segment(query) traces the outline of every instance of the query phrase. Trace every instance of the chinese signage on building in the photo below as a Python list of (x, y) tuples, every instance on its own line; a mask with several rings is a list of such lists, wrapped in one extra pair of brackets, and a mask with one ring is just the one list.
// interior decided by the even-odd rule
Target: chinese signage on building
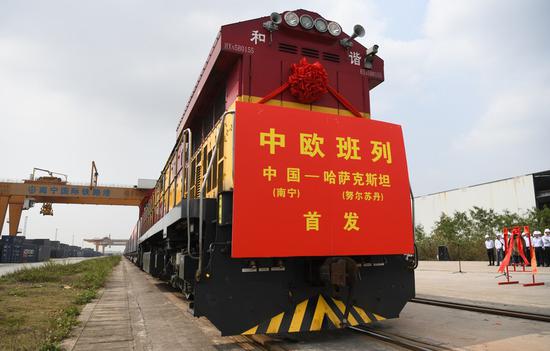
[(397, 254), (413, 253), (413, 238), (408, 173), (401, 127), (393, 124), (365, 119), (256, 104), (238, 103), (235, 120), (235, 151), (234, 208), (232, 257), (338, 256), (343, 255)]

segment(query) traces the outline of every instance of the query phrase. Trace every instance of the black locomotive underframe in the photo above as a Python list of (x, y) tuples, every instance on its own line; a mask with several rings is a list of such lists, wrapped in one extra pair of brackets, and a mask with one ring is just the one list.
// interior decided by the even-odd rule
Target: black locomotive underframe
[[(158, 233), (139, 245), (137, 264), (144, 269), (144, 258), (148, 257), (148, 270), (151, 274), (171, 282), (173, 286), (181, 289), (189, 296), (195, 317), (205, 316), (225, 335), (240, 334), (282, 312), (291, 310), (296, 304), (320, 294), (343, 301), (348, 301), (349, 287), (337, 288), (321, 279), (319, 271), (327, 257), (262, 258), (231, 259), (231, 224), (218, 225), (218, 200), (204, 199), (204, 253), (202, 269), (197, 277), (198, 261), (187, 256), (187, 224), (185, 219), (167, 228), (165, 235)], [(351, 304), (362, 308), (370, 314), (376, 314), (386, 318), (396, 318), (405, 305), (415, 294), (414, 271), (404, 255), (350, 257), (358, 264), (358, 275), (351, 292)], [(197, 251), (198, 225), (198, 200), (192, 200), (191, 207), (192, 247)], [(174, 264), (179, 253), (180, 265)], [(256, 333), (265, 332), (260, 325)], [(307, 325), (303, 325), (301, 330), (309, 330)], [(290, 323), (287, 318), (282, 323)]]

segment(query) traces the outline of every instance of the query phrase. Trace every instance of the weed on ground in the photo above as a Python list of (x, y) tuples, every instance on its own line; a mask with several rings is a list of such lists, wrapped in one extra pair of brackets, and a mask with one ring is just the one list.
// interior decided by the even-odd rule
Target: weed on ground
[(72, 328), (78, 323), (77, 319), (82, 307), (96, 297), (98, 289), (102, 287), (112, 270), (120, 261), (120, 255), (87, 260), (72, 264), (58, 264), (50, 262), (40, 267), (34, 268), (26, 268), (0, 278), (0, 350), (59, 350), (59, 342), (68, 336)]

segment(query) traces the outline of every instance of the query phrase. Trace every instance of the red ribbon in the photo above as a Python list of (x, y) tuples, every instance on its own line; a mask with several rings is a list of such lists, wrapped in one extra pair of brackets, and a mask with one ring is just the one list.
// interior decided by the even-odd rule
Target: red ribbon
[(345, 107), (354, 115), (358, 117), (362, 117), (361, 113), (342, 95), (335, 90), (335, 89), (330, 86), (326, 87), (332, 95)]
[(532, 271), (533, 273), (537, 273), (538, 271), (537, 267), (537, 263), (535, 251), (533, 246), (531, 244), (530, 248), (531, 260), (531, 265)]
[[(514, 238), (515, 240), (517, 249), (519, 254), (522, 258), (525, 264), (530, 264), (524, 254), (523, 242), (519, 233), (519, 228), (517, 227), (512, 230), (512, 235), (509, 236), (507, 241), (505, 247), (507, 251), (505, 256), (499, 267), (498, 271), (502, 273), (507, 265), (508, 266), (510, 261), (513, 250), (514, 242)], [(508, 233), (506, 229), (505, 234), (505, 241)]]
[(509, 264), (511, 257), (512, 253), (513, 239), (513, 235), (508, 236), (508, 233), (506, 229), (504, 234), (505, 238), (505, 246), (506, 252), (505, 256), (500, 265), (498, 271), (502, 273), (504, 270)]
[(509, 250), (510, 243), (508, 233), (508, 228), (504, 228), (503, 232), (504, 236), (504, 245), (505, 255), (499, 267), (498, 271), (502, 273), (504, 270), (506, 266), (508, 266), (510, 260), (511, 254), (511, 250)]
[(526, 257), (524, 252), (524, 248), (523, 241), (520, 235), (518, 234), (516, 238), (517, 245), (518, 247), (518, 251), (520, 256), (523, 260), (526, 265), (530, 264), (529, 263)]
[(268, 94), (258, 101), (259, 104), (262, 104), (270, 100), (276, 96), (280, 94), (290, 87), (288, 82), (286, 82), (278, 88)]
[(328, 75), (321, 63), (315, 61), (313, 64), (309, 64), (305, 58), (302, 58), (298, 64), (291, 64), (291, 73), (288, 78), (290, 92), (299, 102), (307, 104), (318, 100), (323, 95), (327, 93)]
[(272, 99), (286, 90), (290, 88), (290, 92), (299, 102), (308, 104), (318, 100), (326, 93), (329, 92), (346, 108), (354, 115), (358, 117), (362, 117), (361, 113), (342, 95), (328, 84), (328, 75), (321, 63), (317, 62), (312, 64), (308, 63), (306, 59), (302, 58), (299, 63), (291, 65), (291, 73), (289, 76), (288, 81), (262, 98), (258, 103), (262, 104)]
[(524, 226), (524, 231), (526, 234), (526, 240), (529, 240), (530, 245), (531, 265), (532, 269), (532, 273), (534, 274), (538, 272), (537, 266), (537, 262), (536, 257), (535, 250), (532, 242), (531, 239), (529, 228), (528, 226)]

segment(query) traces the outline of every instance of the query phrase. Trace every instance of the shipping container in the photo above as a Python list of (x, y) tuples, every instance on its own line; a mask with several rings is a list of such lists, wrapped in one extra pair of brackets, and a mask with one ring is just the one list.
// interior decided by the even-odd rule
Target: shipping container
[(41, 262), (49, 260), (52, 256), (51, 257), (52, 249), (51, 244), (52, 242), (48, 239), (29, 239), (28, 242), (32, 242), (33, 244), (37, 245), (38, 251), (37, 261)]
[(66, 257), (77, 257), (79, 256), (80, 248), (81, 247), (75, 246), (69, 246), (68, 249), (68, 256)]
[(59, 254), (58, 258), (65, 258), (70, 256), (68, 256), (69, 250), (69, 245), (60, 243), (59, 249), (58, 254)]
[(20, 261), (13, 263), (20, 263), (18, 262), (24, 263), (37, 262), (38, 260), (38, 254), (39, 250), (38, 245), (34, 244), (31, 240), (26, 240), (21, 246), (21, 250)]
[(23, 245), (25, 241), (25, 237), (21, 236), (10, 236), (6, 235), (2, 237), (2, 251), (0, 257), (0, 263), (19, 263), (22, 261), (23, 249)]

